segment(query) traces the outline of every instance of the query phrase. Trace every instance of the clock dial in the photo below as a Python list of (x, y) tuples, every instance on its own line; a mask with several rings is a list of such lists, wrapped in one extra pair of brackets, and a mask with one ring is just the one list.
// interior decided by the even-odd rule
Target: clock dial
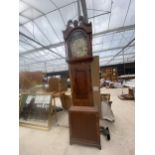
[(87, 43), (85, 39), (83, 38), (78, 38), (80, 39), (76, 39), (71, 45), (72, 56), (75, 57), (82, 57), (87, 55), (87, 49), (88, 51), (87, 47)]
[(87, 56), (88, 53), (88, 49), (86, 37), (80, 32), (77, 32), (73, 34), (70, 41), (70, 48), (72, 57), (75, 58)]

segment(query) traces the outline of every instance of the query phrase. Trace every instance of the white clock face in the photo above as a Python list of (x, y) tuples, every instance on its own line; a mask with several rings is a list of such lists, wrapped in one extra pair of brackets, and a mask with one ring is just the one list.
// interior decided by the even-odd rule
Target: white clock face
[(71, 47), (72, 57), (82, 57), (87, 55), (88, 47), (87, 48), (87, 43), (85, 39), (86, 38), (79, 38), (75, 40), (71, 43)]
[(86, 36), (82, 33), (84, 32), (78, 31), (77, 31), (73, 33), (70, 39), (70, 46), (71, 56), (74, 58), (83, 57), (87, 56), (88, 52), (88, 48)]

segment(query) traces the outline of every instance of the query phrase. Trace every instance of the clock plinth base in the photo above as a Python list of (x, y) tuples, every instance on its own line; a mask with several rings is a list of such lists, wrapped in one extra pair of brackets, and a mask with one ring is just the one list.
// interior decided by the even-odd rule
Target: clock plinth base
[(76, 144), (90, 146), (95, 147), (101, 150), (101, 146), (102, 145), (98, 144), (88, 141), (82, 140), (81, 142), (81, 139), (78, 139), (74, 138), (76, 139), (72, 138), (70, 140), (70, 145)]
[(70, 134), (70, 144), (80, 144), (84, 145), (93, 146), (98, 148), (101, 149), (100, 138), (99, 121), (99, 114), (96, 108), (95, 107), (91, 107), (87, 106), (88, 107), (78, 106), (72, 106), (69, 111), (69, 116)]

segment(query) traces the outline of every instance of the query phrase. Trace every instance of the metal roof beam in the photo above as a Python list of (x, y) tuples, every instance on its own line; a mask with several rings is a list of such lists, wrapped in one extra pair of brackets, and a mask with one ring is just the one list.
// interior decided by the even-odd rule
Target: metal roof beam
[(64, 24), (65, 27), (65, 21), (60, 9), (59, 8), (52, 0), (48, 0), (57, 8), (61, 18)]
[(37, 47), (33, 45), (28, 42), (25, 41), (20, 39), (19, 42), (21, 42), (30, 46), (34, 48), (35, 48)]
[[(59, 60), (63, 60), (66, 58), (54, 58), (56, 59), (51, 59), (39, 61), (33, 62), (35, 63), (30, 63), (30, 65), (33, 64), (41, 63), (46, 62)], [(118, 49), (117, 46), (116, 48), (112, 48), (104, 49), (101, 51), (101, 50), (93, 52), (94, 53), (103, 52), (107, 52), (113, 50)], [(128, 47), (132, 47), (135, 45), (131, 45)], [(119, 49), (122, 49), (124, 47), (119, 47)], [(22, 55), (19, 56), (22, 57)]]
[(65, 42), (58, 42), (60, 43), (53, 44), (39, 48), (34, 49), (30, 50), (26, 51), (28, 52), (21, 53), (18, 55), (24, 55), (34, 53), (39, 51), (44, 50), (48, 48), (49, 49), (50, 48), (54, 48), (59, 47), (65, 44), (63, 43)]
[(93, 37), (97, 37), (104, 34), (104, 35), (110, 33), (119, 33), (125, 31), (129, 30), (127, 31), (132, 30), (136, 29), (135, 28), (135, 25), (128, 25), (130, 26), (125, 26), (113, 29), (108, 29), (108, 30), (97, 33), (94, 34)]
[[(106, 52), (114, 50), (119, 50), (123, 48), (124, 47), (120, 46), (118, 47), (110, 48), (99, 50), (93, 52), (95, 55), (95, 53), (99, 53)], [(134, 47), (136, 45), (134, 44), (132, 45), (128, 46), (130, 47)]]
[[(46, 49), (58, 56), (62, 58), (65, 58), (63, 56), (57, 53), (45, 46), (39, 42), (28, 36), (21, 32), (19, 32), (19, 34), (32, 41), (36, 43), (41, 46), (42, 46), (43, 49)], [(20, 55), (21, 55), (21, 54), (20, 53)]]
[[(123, 63), (123, 62), (122, 58), (117, 58), (116, 60), (108, 64), (106, 63), (104, 64), (103, 62), (107, 62), (109, 60), (104, 60), (103, 58), (100, 62), (101, 65), (102, 63), (106, 66), (108, 66), (112, 64), (117, 62), (118, 64), (118, 62)], [(126, 60), (125, 63), (129, 61), (127, 60)], [(134, 54), (133, 59), (135, 56)]]
[[(113, 55), (109, 55), (107, 56), (103, 56), (99, 58), (103, 60), (105, 59), (113, 57)], [(128, 53), (124, 54), (124, 55), (124, 56), (128, 56), (132, 55), (133, 58), (135, 54), (135, 52), (130, 52), (132, 53)], [(118, 55), (118, 57), (123, 55), (123, 54), (119, 54), (121, 55)]]
[(32, 8), (43, 15), (45, 14), (40, 10), (36, 8), (29, 3), (23, 0), (22, 1), (22, 2), (29, 6), (31, 8)]
[[(42, 14), (34, 19), (32, 20), (35, 20), (41, 17), (49, 14), (53, 12), (59, 10), (57, 9), (61, 9), (73, 4), (77, 2), (78, 1), (74, 1), (61, 7), (55, 9), (46, 13), (43, 12), (39, 10), (33, 6), (29, 3), (24, 1), (21, 2), (24, 2), (26, 4), (30, 7), (36, 10)], [(20, 24), (20, 26), (24, 25), (25, 24), (29, 22), (30, 21), (24, 23), (24, 24)]]
[(113, 60), (114, 60), (114, 58), (120, 54), (122, 52), (128, 47), (129, 47), (129, 45), (133, 43), (135, 40), (135, 38), (133, 39), (126, 45), (122, 48), (122, 50), (115, 54), (112, 58), (112, 59), (111, 59), (106, 63), (108, 64)]
[[(31, 64), (29, 65), (42, 63), (46, 62), (59, 60), (65, 60), (62, 58), (56, 58), (54, 59), (50, 59), (41, 61), (37, 61), (33, 63), (29, 63)], [(28, 65), (27, 63), (26, 65)]]
[(102, 13), (98, 15), (87, 18), (90, 19), (95, 18), (103, 15), (110, 14), (112, 12), (104, 12), (106, 13)]
[[(116, 61), (110, 64), (101, 64), (101, 67), (109, 66), (114, 65), (120, 64), (124, 64), (124, 63), (120, 61)], [(125, 61), (125, 63), (134, 63), (135, 61), (136, 60), (133, 60), (129, 61)]]
[[(108, 52), (113, 50), (119, 50), (123, 48), (122, 46), (121, 47), (107, 48), (107, 49), (98, 50), (93, 52), (95, 54), (96, 53)], [(55, 61), (55, 60), (61, 60), (62, 58), (55, 58), (55, 59), (50, 59), (45, 61)], [(19, 55), (20, 57), (22, 56), (25, 55), (25, 54), (23, 54), (23, 53), (27, 53), (27, 52), (22, 52), (22, 53), (20, 53), (20, 55)], [(134, 47), (135, 46), (134, 44), (129, 46), (129, 47)], [(31, 54), (31, 53), (28, 53)], [(26, 54), (27, 55), (27, 54)], [(65, 59), (65, 58), (64, 58)], [(43, 61), (42, 61), (43, 62)], [(35, 62), (36, 63), (36, 62)]]
[[(93, 37), (97, 37), (103, 35), (111, 33), (118, 33), (129, 30), (134, 30), (135, 26), (136, 25), (129, 25), (131, 26), (126, 26), (114, 29), (111, 29), (104, 31), (94, 34), (93, 33)], [(50, 45), (39, 48), (34, 49), (30, 50), (28, 50), (28, 51), (21, 54), (22, 55), (28, 54), (43, 50), (49, 48), (47, 49), (59, 47), (64, 45), (64, 42), (60, 42), (55, 44), (50, 44)]]
[(44, 32), (44, 31), (41, 30), (41, 29), (36, 22), (32, 19), (26, 16), (21, 14), (20, 16), (22, 16), (30, 20), (31, 22), (32, 20), (33, 25), (34, 23), (33, 28), (34, 30), (34, 24), (43, 36), (44, 36), (49, 43), (51, 43), (51, 42)]
[(80, 0), (77, 0), (77, 6), (78, 16), (81, 16), (80, 4)]
[(126, 59), (128, 59), (129, 60), (135, 58), (135, 55), (132, 56)]

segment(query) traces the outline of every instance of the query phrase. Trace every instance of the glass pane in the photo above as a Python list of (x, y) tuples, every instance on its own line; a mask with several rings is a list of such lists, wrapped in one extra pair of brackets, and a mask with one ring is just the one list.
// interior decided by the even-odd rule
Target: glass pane
[(55, 48), (56, 52), (63, 56), (63, 57), (67, 56), (65, 54), (65, 50), (64, 46), (60, 46), (60, 47)]
[(108, 57), (112, 57), (121, 50), (111, 50), (113, 51), (101, 52), (99, 54), (101, 59), (102, 58), (103, 59)]
[(27, 10), (22, 13), (22, 15), (23, 15), (31, 19), (34, 19), (39, 16), (42, 15), (42, 14), (34, 9), (31, 8)]
[(74, 1), (75, 0), (52, 0), (55, 4), (57, 7), (61, 7)]
[(96, 37), (94, 38), (93, 39), (93, 45), (100, 44), (104, 43), (103, 42), (103, 37)]
[(20, 45), (26, 49), (27, 50), (29, 50), (33, 48), (33, 47), (28, 44), (21, 42), (20, 41)]
[(64, 20), (65, 24), (67, 24), (68, 20), (73, 19), (76, 15), (77, 17), (77, 8), (75, 4), (71, 4), (73, 5), (70, 5), (64, 8), (60, 9), (61, 12)]
[(49, 45), (50, 43), (40, 31), (34, 24), (34, 34), (35, 38), (38, 38), (39, 42), (44, 45)]
[(125, 22), (125, 26), (130, 25), (136, 24), (135, 23), (135, 2), (136, 1), (132, 0), (130, 6), (128, 14)]
[(19, 16), (19, 23), (22, 24), (23, 24), (29, 21), (30, 20), (22, 16)]
[(52, 10), (55, 10), (57, 8), (48, 0), (26, 0), (26, 2), (30, 4), (34, 7), (45, 13), (46, 13)]
[(109, 29), (117, 28), (118, 27), (122, 27), (123, 25), (124, 19), (127, 12), (128, 4), (129, 4), (129, 0), (121, 1), (123, 0), (119, 1), (121, 0), (118, 0), (114, 1), (114, 2), (112, 6), (112, 9), (110, 22)]
[(64, 41), (62, 32), (65, 28), (65, 26), (63, 22), (61, 17), (60, 16), (59, 12), (58, 11), (54, 11), (56, 12), (53, 12), (47, 15), (47, 17), (50, 23), (53, 27), (56, 32), (57, 36), (59, 37), (59, 41), (63, 41), (63, 39)]
[(86, 0), (87, 8), (90, 9), (100, 10), (105, 11), (109, 11), (110, 9), (111, 1), (109, 0), (96, 0), (98, 1), (94, 0)]
[(45, 17), (42, 17), (36, 20), (35, 21), (35, 22), (37, 25), (45, 35), (48, 39), (49, 41), (50, 39), (50, 43), (55, 43), (59, 42), (59, 40), (57, 36), (53, 30), (48, 22)]
[(27, 50), (27, 48), (23, 47), (25, 46), (19, 45), (19, 50), (21, 53)]
[(109, 15), (101, 15), (103, 16), (99, 16), (94, 19), (94, 26), (93, 24), (95, 32), (93, 33), (101, 32), (105, 30), (107, 30), (108, 26), (108, 19)]
[(41, 46), (34, 42), (26, 38), (23, 39), (23, 38), (20, 39), (24, 41), (24, 42), (32, 47), (32, 50), (36, 48), (40, 48)]
[(109, 34), (111, 35), (103, 35), (103, 43), (106, 42), (111, 42), (112, 39), (113, 41), (113, 34)]
[[(30, 37), (34, 39), (34, 35), (31, 33), (29, 29), (28, 29), (24, 26), (20, 26), (19, 29), (19, 31)], [(20, 40), (22, 36), (20, 34), (19, 38), (20, 36)]]
[(103, 49), (107, 49), (110, 48), (111, 43), (109, 42), (103, 42)]
[(104, 46), (101, 44), (99, 45), (94, 45), (93, 48), (93, 52), (98, 51), (104, 49), (102, 47)]
[(27, 9), (28, 7), (26, 4), (21, 1), (19, 1), (19, 12), (21, 12)]
[(117, 47), (121, 46), (120, 45), (120, 40), (113, 40), (111, 43), (110, 47), (112, 48)]

